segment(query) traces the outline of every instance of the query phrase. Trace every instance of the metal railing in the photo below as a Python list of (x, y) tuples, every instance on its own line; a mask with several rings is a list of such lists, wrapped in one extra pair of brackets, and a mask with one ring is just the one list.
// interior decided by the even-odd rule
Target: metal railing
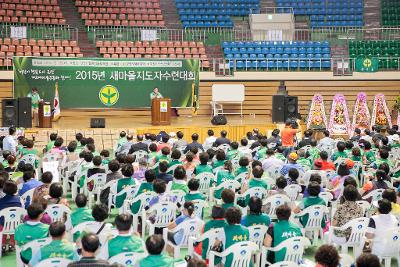
[(0, 38), (11, 38), (12, 31), (12, 27), (26, 27), (26, 39), (49, 39), (54, 40), (59, 39), (78, 40), (78, 28), (73, 28), (67, 25), (37, 25), (31, 24), (9, 23), (2, 23), (0, 26)]
[[(348, 57), (333, 57), (335, 58), (317, 59), (300, 58), (296, 59), (234, 59), (216, 58), (205, 60), (200, 59), (200, 71), (209, 71), (219, 73), (219, 75), (226, 76), (231, 75), (232, 72), (261, 71), (278, 71), (303, 72), (311, 71), (324, 72), (335, 72), (341, 68), (347, 68), (339, 71), (340, 72), (348, 72), (352, 73), (355, 69), (356, 59)], [(378, 71), (400, 71), (400, 57), (378, 57), (379, 62), (379, 67)], [(13, 70), (12, 58), (3, 59), (7, 66), (0, 67), (0, 70)], [(324, 62), (329, 62), (329, 67), (324, 65)], [(204, 62), (209, 62), (208, 66), (203, 65)], [(111, 58), (107, 60), (119, 60)], [(243, 67), (237, 67), (241, 65)]]
[[(222, 28), (196, 28), (176, 29), (154, 28), (136, 28), (114, 27), (105, 27), (103, 28), (93, 28), (89, 33), (90, 38), (95, 42), (98, 40), (137, 41), (143, 40), (142, 31), (147, 30), (155, 31), (156, 40), (167, 41), (197, 41), (205, 43), (207, 45), (218, 45), (222, 42), (227, 41), (253, 41), (253, 33), (249, 30), (242, 30)], [(400, 40), (400, 28), (378, 28), (368, 29), (349, 27), (325, 27), (327, 28), (309, 29), (295, 29), (292, 38), (284, 41), (328, 41), (334, 44), (346, 44), (348, 40), (380, 39), (391, 40)], [(258, 40), (263, 39), (268, 42), (272, 32), (268, 30), (263, 31), (257, 30)]]

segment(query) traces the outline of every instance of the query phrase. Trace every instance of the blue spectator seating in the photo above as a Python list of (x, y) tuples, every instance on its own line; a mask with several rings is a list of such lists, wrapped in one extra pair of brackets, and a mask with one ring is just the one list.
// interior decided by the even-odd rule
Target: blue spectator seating
[(296, 41), (271, 42), (265, 41), (249, 41), (247, 42), (222, 42), (222, 48), (224, 52), (225, 59), (230, 60), (230, 68), (243, 69), (253, 68), (264, 69), (303, 69), (329, 69), (331, 66), (330, 42)]
[(259, 5), (259, 0), (194, 0), (190, 1), (184, 0), (176, 0), (176, 5), (183, 27), (233, 27), (233, 23), (230, 16), (247, 16), (252, 9), (252, 13), (259, 13), (260, 10)]
[(310, 17), (310, 24), (312, 28), (325, 27), (363, 27), (363, 0), (276, 0), (276, 6), (279, 7), (278, 12), (285, 13), (291, 12), (291, 8), (293, 9), (294, 15), (305, 15)]

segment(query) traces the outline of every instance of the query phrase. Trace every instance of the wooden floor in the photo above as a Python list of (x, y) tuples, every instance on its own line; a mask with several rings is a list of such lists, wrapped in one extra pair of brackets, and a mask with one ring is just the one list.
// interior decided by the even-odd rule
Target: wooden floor
[[(129, 115), (127, 116), (117, 115), (115, 116), (109, 115), (104, 117), (106, 122), (106, 128), (152, 128), (150, 116), (133, 116)], [(53, 122), (53, 129), (65, 129), (86, 128), (90, 128), (90, 120), (93, 116), (77, 113), (76, 116), (65, 116), (60, 118), (57, 122)], [(190, 116), (192, 115), (183, 115), (181, 116), (171, 118), (171, 127), (212, 127), (210, 116), (198, 115)], [(227, 115), (228, 126), (233, 126), (254, 125), (273, 126), (276, 124), (272, 124), (270, 116), (251, 116), (247, 115), (242, 117), (234, 115)], [(154, 126), (154, 128), (161, 128), (157, 126)]]

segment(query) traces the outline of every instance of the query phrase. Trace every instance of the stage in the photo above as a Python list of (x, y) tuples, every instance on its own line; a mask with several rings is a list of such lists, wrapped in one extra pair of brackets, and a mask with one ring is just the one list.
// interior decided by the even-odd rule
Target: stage
[(245, 137), (247, 132), (251, 131), (255, 128), (259, 129), (260, 133), (266, 134), (270, 136), (273, 129), (278, 128), (282, 128), (284, 124), (274, 124), (269, 116), (252, 116), (246, 115), (242, 117), (235, 115), (227, 115), (228, 124), (224, 125), (211, 125), (211, 116), (189, 115), (183, 115), (171, 118), (171, 125), (167, 126), (152, 126), (150, 116), (145, 115), (141, 116), (123, 115), (121, 111), (111, 111), (104, 117), (106, 128), (90, 128), (90, 119), (94, 117), (92, 113), (75, 111), (73, 113), (69, 112), (67, 116), (63, 116), (57, 121), (53, 123), (53, 129), (32, 128), (26, 131), (26, 137), (33, 135), (36, 141), (36, 145), (39, 149), (47, 143), (49, 134), (56, 131), (67, 143), (75, 139), (75, 133), (80, 132), (87, 136), (93, 137), (99, 149), (111, 149), (118, 138), (119, 132), (123, 130), (134, 135), (146, 133), (153, 133), (157, 134), (161, 131), (166, 131), (167, 133), (181, 131), (183, 132), (187, 141), (190, 141), (190, 137), (192, 133), (199, 133), (199, 142), (203, 142), (207, 136), (207, 131), (212, 128), (218, 137), (221, 130), (226, 130), (230, 139), (239, 141), (241, 138)]

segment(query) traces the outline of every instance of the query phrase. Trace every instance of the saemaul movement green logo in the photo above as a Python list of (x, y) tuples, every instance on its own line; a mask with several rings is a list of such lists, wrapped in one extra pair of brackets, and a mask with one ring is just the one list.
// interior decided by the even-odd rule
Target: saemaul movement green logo
[(119, 93), (116, 87), (115, 87), (111, 85), (107, 85), (103, 87), (102, 87), (99, 92), (99, 98), (102, 103), (106, 106), (112, 106), (117, 103), (117, 102), (119, 98)]

